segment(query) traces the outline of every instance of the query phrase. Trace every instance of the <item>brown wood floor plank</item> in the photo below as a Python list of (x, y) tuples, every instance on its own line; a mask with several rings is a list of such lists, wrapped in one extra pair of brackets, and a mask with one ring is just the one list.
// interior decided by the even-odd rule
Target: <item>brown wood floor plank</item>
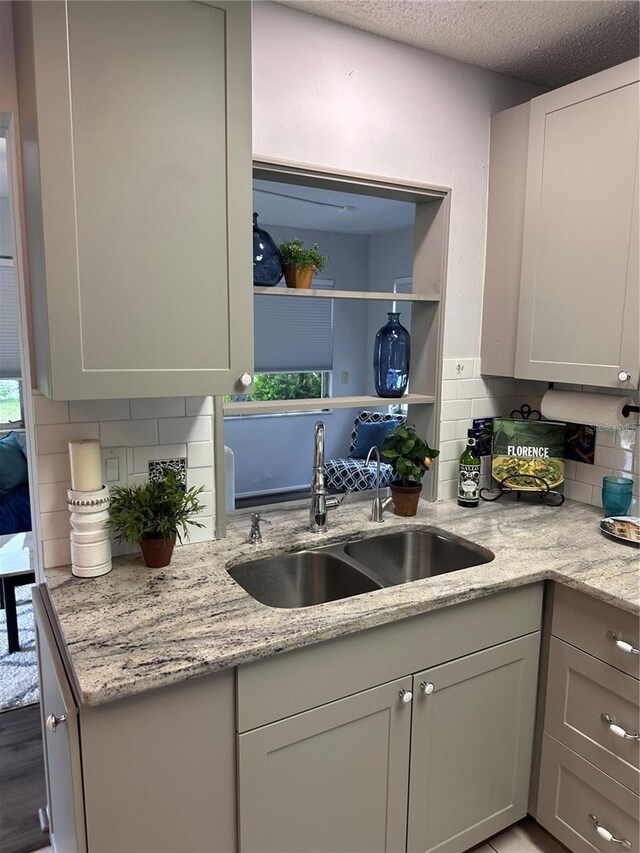
[(39, 703), (0, 713), (0, 849), (5, 853), (28, 853), (48, 845), (48, 836), (40, 831), (38, 809), (46, 804), (45, 780)]

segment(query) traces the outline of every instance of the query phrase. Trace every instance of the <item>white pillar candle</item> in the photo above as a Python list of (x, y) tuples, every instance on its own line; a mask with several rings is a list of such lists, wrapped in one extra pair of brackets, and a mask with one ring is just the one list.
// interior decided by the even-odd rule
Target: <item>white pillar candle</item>
[(94, 439), (69, 441), (69, 448), (71, 475), (71, 488), (77, 492), (89, 492), (98, 490), (102, 488), (102, 467), (99, 441)]

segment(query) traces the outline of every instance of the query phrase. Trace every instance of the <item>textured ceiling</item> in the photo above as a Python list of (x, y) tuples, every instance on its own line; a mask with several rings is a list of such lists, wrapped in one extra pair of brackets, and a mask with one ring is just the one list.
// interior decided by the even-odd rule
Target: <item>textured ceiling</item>
[(282, 4), (426, 50), (527, 81), (551, 87), (561, 86), (638, 56), (639, 50), (639, 3), (634, 0), (279, 0)]

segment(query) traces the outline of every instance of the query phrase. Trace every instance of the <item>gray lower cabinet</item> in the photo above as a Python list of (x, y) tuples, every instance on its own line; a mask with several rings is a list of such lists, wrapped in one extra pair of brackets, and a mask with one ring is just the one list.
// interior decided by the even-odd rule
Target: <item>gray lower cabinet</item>
[[(239, 804), (240, 850), (244, 853), (303, 853), (396, 851), (460, 853), (527, 815), (533, 737), (540, 635), (539, 631), (240, 734), (239, 742)], [(376, 645), (372, 642), (369, 653), (376, 659)]]
[(537, 672), (540, 634), (534, 633), (414, 675), (408, 844), (407, 849), (412, 853), (422, 852), (461, 853), (523, 817), (527, 811), (537, 685)]
[(38, 1), (15, 4), (14, 19), (34, 344), (38, 386), (45, 395), (61, 400), (223, 394), (243, 390), (239, 377), (253, 370), (251, 235), (251, 15), (249, 2), (97, 2)]
[(411, 711), (410, 693), (412, 678), (406, 677), (260, 728), (239, 736), (239, 778), (240, 848), (243, 853), (329, 853), (379, 853), (405, 850)]
[(55, 640), (40, 597), (37, 593), (34, 597), (34, 608), (41, 702), (41, 710), (50, 835), (52, 847), (61, 853), (86, 850), (80, 745), (78, 726), (78, 711), (59, 657), (56, 653)]

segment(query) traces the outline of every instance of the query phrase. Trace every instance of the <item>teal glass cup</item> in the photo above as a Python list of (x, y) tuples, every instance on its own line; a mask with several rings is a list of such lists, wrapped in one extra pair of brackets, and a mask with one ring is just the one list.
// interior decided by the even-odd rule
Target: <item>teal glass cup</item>
[(632, 500), (633, 480), (626, 477), (603, 476), (602, 495), (602, 500), (604, 513), (605, 517), (626, 515)]

